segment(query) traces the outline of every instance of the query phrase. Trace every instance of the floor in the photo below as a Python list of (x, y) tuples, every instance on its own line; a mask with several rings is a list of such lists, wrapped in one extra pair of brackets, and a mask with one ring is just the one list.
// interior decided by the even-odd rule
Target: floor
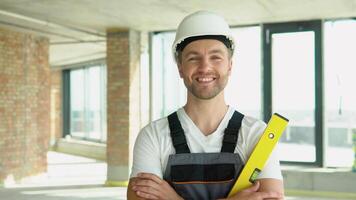
[(20, 188), (0, 189), (0, 199), (3, 200), (79, 200), (83, 199), (90, 200), (103, 200), (101, 199), (110, 200), (122, 200), (126, 199), (126, 188), (120, 187), (104, 187), (100, 185), (88, 185), (86, 186), (65, 186), (29, 188)]
[[(80, 200), (84, 199), (89, 200), (103, 200), (101, 199), (110, 200), (126, 200), (126, 188), (120, 187), (113, 187), (91, 186), (64, 186), (62, 187), (52, 187), (30, 188), (18, 188), (4, 189), (0, 189), (0, 199), (3, 200)], [(286, 197), (286, 200), (337, 200), (334, 198), (326, 198), (304, 197)]]
[[(23, 180), (21, 183), (16, 183), (11, 180), (10, 176), (5, 183), (5, 188), (0, 188), (0, 199), (3, 200), (80, 200), (84, 199), (89, 200), (122, 200), (126, 199), (126, 187), (106, 187), (104, 186), (106, 175), (106, 163), (91, 159), (54, 152), (48, 152), (48, 173), (38, 176)], [(285, 200), (337, 200), (334, 198), (299, 197), (298, 197), (288, 196)]]

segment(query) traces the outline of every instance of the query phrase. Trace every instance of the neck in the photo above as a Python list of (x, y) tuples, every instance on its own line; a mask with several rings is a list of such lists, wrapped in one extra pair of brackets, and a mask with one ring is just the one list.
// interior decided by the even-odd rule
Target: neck
[(184, 107), (185, 111), (195, 124), (205, 135), (209, 135), (215, 131), (224, 117), (228, 109), (228, 107), (225, 102), (224, 97), (224, 93), (222, 92), (212, 99), (206, 100), (198, 99), (192, 95), (188, 93), (187, 103)]

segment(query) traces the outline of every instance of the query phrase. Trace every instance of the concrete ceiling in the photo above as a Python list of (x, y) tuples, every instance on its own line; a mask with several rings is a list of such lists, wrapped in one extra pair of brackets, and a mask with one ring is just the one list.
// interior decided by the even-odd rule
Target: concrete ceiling
[(51, 42), (50, 62), (52, 66), (59, 66), (91, 59), (104, 58), (106, 49), (105, 38), (107, 28), (127, 28), (146, 31), (174, 30), (182, 18), (186, 15), (197, 10), (210, 10), (218, 13), (225, 17), (230, 25), (245, 25), (275, 22), (296, 21), (314, 19), (328, 19), (356, 17), (356, 0), (188, 0), (184, 1), (180, 0), (0, 0), (0, 26), (20, 31), (33, 33), (49, 37)]

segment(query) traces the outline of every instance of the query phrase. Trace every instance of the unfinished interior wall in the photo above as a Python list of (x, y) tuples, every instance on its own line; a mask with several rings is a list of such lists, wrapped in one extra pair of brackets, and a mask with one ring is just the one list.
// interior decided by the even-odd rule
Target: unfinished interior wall
[(50, 88), (49, 51), (49, 40), (46, 38), (12, 31), (0, 28), (0, 139), (0, 182), (9, 177), (14, 177), (14, 179), (20, 179), (24, 177), (46, 171), (47, 163), (47, 159), (46, 155), (49, 143), (50, 121)]

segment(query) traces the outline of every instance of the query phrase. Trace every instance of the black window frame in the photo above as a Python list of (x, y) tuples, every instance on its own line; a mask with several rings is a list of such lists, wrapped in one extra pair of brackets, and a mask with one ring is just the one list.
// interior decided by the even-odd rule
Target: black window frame
[(304, 21), (280, 23), (262, 24), (262, 35), (263, 75), (263, 119), (267, 122), (272, 114), (272, 62), (271, 58), (272, 54), (272, 34), (277, 33), (312, 31), (315, 33), (315, 47), (314, 51), (315, 57), (315, 64), (314, 62), (315, 70), (315, 136), (316, 160), (313, 162), (285, 161), (281, 161), (282, 164), (311, 165), (320, 167), (324, 166), (324, 128), (323, 91), (324, 87), (323, 78), (322, 53), (323, 46), (322, 33), (323, 20), (311, 20), (309, 21)]
[[(73, 70), (83, 69), (83, 70), (88, 68), (93, 67), (100, 65), (102, 65), (106, 68), (106, 63), (105, 59), (97, 59), (99, 60), (87, 61), (89, 62), (80, 63), (63, 67), (62, 74), (62, 111), (63, 115), (62, 116), (63, 123), (62, 125), (63, 129), (62, 130), (62, 135), (64, 139), (68, 136), (72, 136), (71, 137), (76, 139), (95, 142), (101, 143), (105, 143), (107, 142), (100, 139), (96, 139), (85, 137), (79, 137), (71, 135), (71, 102), (70, 104), (71, 95), (70, 84), (71, 86), (70, 76), (70, 72)], [(107, 112), (107, 110), (104, 111)], [(100, 137), (103, 138), (103, 136)], [(107, 135), (106, 138), (107, 140)]]

